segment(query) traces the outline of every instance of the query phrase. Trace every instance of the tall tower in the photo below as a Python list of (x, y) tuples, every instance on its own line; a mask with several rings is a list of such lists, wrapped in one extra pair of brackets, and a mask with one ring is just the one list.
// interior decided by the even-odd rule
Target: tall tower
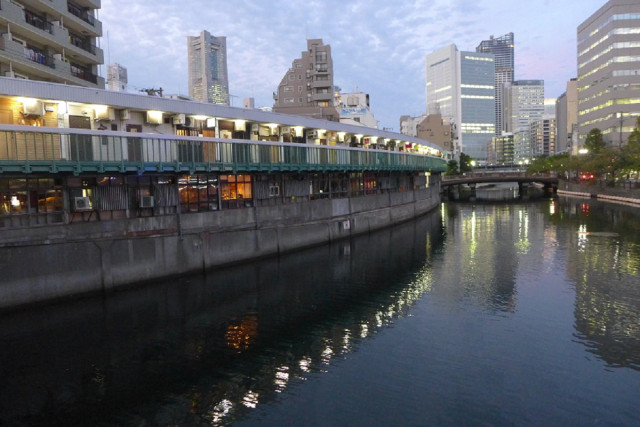
[(229, 105), (229, 90), (227, 66), (226, 37), (214, 37), (206, 30), (201, 32), (199, 36), (188, 36), (188, 71), (189, 79), (188, 83), (189, 95), (198, 101)]
[(301, 52), (301, 57), (294, 60), (291, 67), (285, 74), (278, 87), (278, 92), (274, 94), (274, 102), (273, 111), (289, 114), (306, 116), (334, 121), (339, 121), (339, 114), (334, 105), (333, 65), (330, 45), (324, 45), (321, 39), (307, 39), (307, 51)]
[(583, 147), (586, 136), (591, 129), (597, 128), (601, 130), (606, 143), (615, 147), (624, 145), (640, 114), (640, 43), (640, 2), (636, 0), (610, 0), (577, 28), (578, 80), (578, 121), (579, 145)]
[(491, 53), (495, 56), (495, 105), (496, 135), (499, 136), (501, 132), (506, 130), (504, 125), (502, 101), (503, 96), (504, 84), (514, 82), (514, 34), (511, 32), (497, 38), (490, 36), (489, 40), (482, 41), (476, 48), (476, 52)]
[(105, 82), (103, 77), (98, 76), (99, 68), (104, 62), (103, 50), (98, 45), (98, 41), (102, 34), (102, 24), (97, 18), (97, 12), (100, 8), (100, 1), (83, 1), (79, 2), (65, 1), (3, 1), (0, 8), (0, 76), (44, 81), (95, 88), (104, 89)]
[(454, 147), (456, 157), (463, 152), (482, 164), (488, 160), (487, 147), (495, 133), (495, 87), (494, 83), (495, 65), (493, 54), (459, 51), (454, 43), (426, 56), (426, 90), (428, 114), (440, 114), (445, 121), (454, 125), (457, 132), (457, 142)]

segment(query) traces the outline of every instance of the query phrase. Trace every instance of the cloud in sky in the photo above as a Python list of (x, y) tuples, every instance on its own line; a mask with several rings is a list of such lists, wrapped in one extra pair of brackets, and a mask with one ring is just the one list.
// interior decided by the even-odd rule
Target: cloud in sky
[(99, 17), (103, 24), (102, 46), (106, 63), (118, 62), (127, 68), (130, 86), (135, 89), (162, 87), (166, 93), (187, 94), (187, 36), (196, 36), (204, 29), (216, 36), (227, 36), (228, 71), (233, 105), (239, 106), (244, 97), (254, 97), (258, 106), (273, 106), (272, 94), (292, 62), (306, 47), (306, 38), (319, 38), (331, 45), (334, 64), (334, 83), (347, 92), (356, 89), (370, 94), (372, 111), (382, 126), (398, 131), (400, 115), (419, 115), (425, 111), (425, 55), (454, 42), (460, 50), (473, 51), (481, 40), (511, 32), (515, 34), (515, 79), (544, 79), (547, 97), (556, 97), (564, 92), (567, 80), (576, 75), (576, 30), (578, 25), (604, 4), (605, 0), (532, 0), (526, 3), (509, 0), (416, 0), (392, 2), (376, 2), (368, 0), (334, 0), (301, 2), (249, 0), (232, 1), (191, 0), (180, 2), (168, 0), (143, 1), (103, 0)]

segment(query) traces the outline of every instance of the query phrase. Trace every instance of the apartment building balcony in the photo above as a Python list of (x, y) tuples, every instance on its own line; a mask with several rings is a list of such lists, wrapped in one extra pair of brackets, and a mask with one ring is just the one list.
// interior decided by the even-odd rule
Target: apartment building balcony
[(330, 81), (328, 80), (314, 80), (306, 84), (311, 88), (316, 89), (321, 88), (331, 88)]
[(311, 94), (311, 101), (315, 102), (318, 101), (327, 101), (331, 103), (333, 102), (333, 94), (331, 93), (315, 93)]
[(78, 36), (69, 32), (59, 21), (52, 22), (45, 19), (46, 15), (21, 6), (9, 0), (0, 0), (0, 24), (6, 24), (11, 30), (11, 35), (14, 39), (22, 41), (25, 46), (30, 45), (49, 46), (53, 50), (60, 52), (64, 49), (79, 57), (82, 63), (99, 64), (104, 62), (103, 50), (92, 44), (90, 36)]
[(75, 0), (76, 4), (81, 7), (84, 7), (92, 9), (100, 9), (101, 7), (101, 0)]
[(95, 36), (102, 36), (102, 24), (93, 14), (89, 12), (92, 9), (80, 6), (77, 4), (69, 1), (67, 4), (67, 10), (69, 14), (64, 24), (70, 27), (69, 19), (76, 25), (77, 25), (81, 28), (73, 28), (75, 29), (79, 29), (81, 32)]
[(20, 77), (38, 80), (45, 80), (63, 83), (68, 83), (83, 86), (104, 88), (104, 78), (97, 76), (84, 67), (72, 64), (63, 59), (61, 54), (51, 55), (40, 49), (23, 44), (12, 39), (11, 34), (6, 33), (0, 36), (0, 63), (7, 64), (11, 71), (6, 72), (2, 77)]
[[(90, 37), (84, 37), (69, 33), (68, 42), (72, 47), (67, 52), (67, 56), (80, 56), (84, 62), (95, 64), (100, 64), (104, 63), (104, 55), (103, 50), (95, 45)], [(71, 51), (73, 54), (69, 55)]]

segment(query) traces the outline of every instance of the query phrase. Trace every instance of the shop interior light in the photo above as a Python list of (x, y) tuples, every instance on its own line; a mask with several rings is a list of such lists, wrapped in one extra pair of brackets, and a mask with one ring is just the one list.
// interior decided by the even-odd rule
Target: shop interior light
[(18, 97), (17, 100), (26, 106), (31, 106), (35, 105), (38, 101), (37, 99), (25, 97)]
[(94, 110), (96, 116), (102, 115), (107, 113), (108, 107), (109, 106), (103, 105), (92, 105), (92, 109)]

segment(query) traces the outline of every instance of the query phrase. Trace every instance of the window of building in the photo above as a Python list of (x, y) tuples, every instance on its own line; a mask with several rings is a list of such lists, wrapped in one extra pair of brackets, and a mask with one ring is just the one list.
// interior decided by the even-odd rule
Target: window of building
[(181, 212), (200, 212), (215, 211), (219, 209), (218, 197), (219, 179), (217, 175), (201, 174), (179, 177), (178, 184), (178, 188)]
[(326, 62), (327, 60), (327, 52), (325, 51), (317, 51), (315, 57), (316, 62)]
[(249, 175), (220, 175), (220, 185), (222, 202), (223, 208), (235, 208), (252, 206), (253, 199), (252, 190), (252, 177)]
[(294, 90), (293, 87), (294, 86), (285, 86), (284, 88), (284, 92), (292, 92)]
[[(5, 215), (59, 213), (63, 212), (63, 203), (62, 186), (60, 181), (52, 178), (2, 178), (0, 181), (0, 216)], [(59, 220), (54, 222), (62, 222), (62, 217), (60, 216)]]

